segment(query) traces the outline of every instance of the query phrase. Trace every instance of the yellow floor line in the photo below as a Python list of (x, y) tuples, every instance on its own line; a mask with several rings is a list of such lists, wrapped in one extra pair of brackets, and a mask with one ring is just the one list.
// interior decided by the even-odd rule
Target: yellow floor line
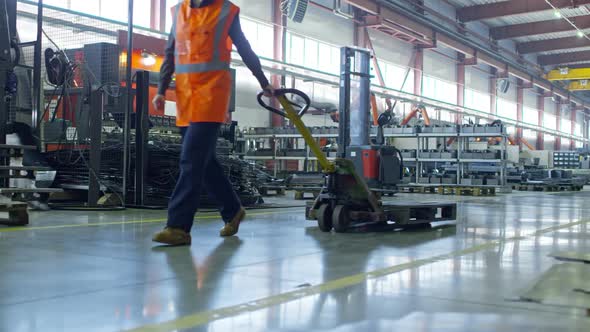
[(236, 316), (245, 313), (263, 309), (306, 297), (358, 285), (369, 279), (381, 277), (406, 270), (465, 255), (496, 247), (503, 243), (514, 242), (556, 231), (561, 229), (568, 228), (590, 222), (590, 220), (579, 221), (545, 228), (524, 236), (518, 236), (505, 239), (491, 241), (472, 247), (429, 258), (416, 260), (402, 264), (353, 275), (330, 281), (303, 289), (288, 292), (232, 306), (196, 313), (158, 324), (148, 325), (129, 330), (127, 332), (158, 332), (188, 329), (209, 323), (213, 321)]
[[(146, 219), (125, 221), (107, 222), (98, 222), (82, 224), (70, 224), (46, 226), (32, 226), (12, 227), (0, 228), (0, 233), (20, 232), (25, 231), (46, 230), (88, 227), (97, 227), (113, 225), (121, 225), (165, 222), (168, 218), (159, 218), (157, 219)], [(278, 209), (275, 211), (251, 213), (247, 213), (247, 217), (275, 214), (283, 211)], [(201, 215), (195, 218), (195, 220), (221, 219), (217, 213), (213, 215)]]

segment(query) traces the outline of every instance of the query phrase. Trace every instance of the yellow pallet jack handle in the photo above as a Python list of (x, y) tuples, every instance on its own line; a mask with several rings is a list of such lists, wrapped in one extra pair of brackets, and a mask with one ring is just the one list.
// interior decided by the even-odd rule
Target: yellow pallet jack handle
[[(309, 97), (301, 91), (294, 89), (278, 89), (274, 91), (274, 95), (282, 106), (283, 110), (276, 109), (266, 104), (262, 99), (263, 93), (258, 94), (258, 101), (261, 106), (274, 113), (289, 119), (296, 128), (312, 152), (316, 157), (324, 172), (327, 173), (334, 173), (336, 168), (334, 164), (330, 161), (322, 150), (317, 141), (313, 137), (309, 129), (305, 125), (302, 120), (302, 116), (306, 113), (311, 103)], [(304, 99), (305, 105), (298, 105), (288, 100), (285, 96), (287, 94), (294, 94)], [(298, 113), (294, 108), (294, 105), (301, 109)]]

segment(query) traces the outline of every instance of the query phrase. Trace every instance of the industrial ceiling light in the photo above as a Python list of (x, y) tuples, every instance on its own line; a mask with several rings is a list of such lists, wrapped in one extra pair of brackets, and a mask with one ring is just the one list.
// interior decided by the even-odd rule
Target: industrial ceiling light
[(555, 17), (560, 18), (562, 18), (562, 15), (560, 11), (556, 10), (554, 10), (554, 13)]
[(150, 67), (156, 64), (156, 57), (155, 55), (150, 53), (145, 50), (144, 49), (141, 53), (141, 60), (142, 64), (148, 67)]
[(580, 38), (583, 38), (585, 35), (582, 31), (578, 30), (577, 32), (577, 36)]
[(299, 23), (303, 22), (307, 9), (309, 0), (281, 0), (281, 11), (294, 22)]

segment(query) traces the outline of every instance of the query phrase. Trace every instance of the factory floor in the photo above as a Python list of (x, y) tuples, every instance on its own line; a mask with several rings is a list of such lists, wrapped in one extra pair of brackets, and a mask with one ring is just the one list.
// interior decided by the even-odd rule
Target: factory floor
[[(381, 233), (328, 234), (320, 232), (313, 223), (304, 220), (303, 202), (285, 198), (271, 198), (272, 203), (301, 206), (251, 211), (237, 238), (218, 238), (221, 222), (213, 212), (200, 214), (192, 233), (193, 245), (189, 247), (163, 248), (154, 246), (150, 236), (164, 226), (165, 211), (133, 210), (102, 212), (79, 212), (57, 211), (31, 213), (31, 226), (19, 228), (0, 227), (0, 331), (12, 332), (37, 331), (301, 331), (590, 331), (590, 295), (590, 265), (559, 261), (548, 255), (560, 252), (587, 254), (590, 249), (590, 191), (572, 193), (550, 193), (518, 192), (490, 197), (464, 197), (414, 194), (400, 195), (400, 200), (457, 201), (459, 218), (455, 224), (436, 225), (431, 229)], [(522, 296), (532, 291), (542, 298), (537, 301), (522, 301)], [(556, 281), (552, 273), (562, 268), (570, 271)]]

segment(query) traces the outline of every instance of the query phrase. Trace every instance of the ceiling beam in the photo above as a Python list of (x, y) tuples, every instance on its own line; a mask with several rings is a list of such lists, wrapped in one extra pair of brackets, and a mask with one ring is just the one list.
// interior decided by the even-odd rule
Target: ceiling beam
[(539, 65), (543, 66), (552, 65), (566, 64), (576, 62), (590, 61), (590, 52), (584, 51), (579, 52), (563, 53), (558, 54), (546, 55), (540, 56), (537, 58)]
[[(432, 41), (437, 47), (447, 47), (462, 54), (467, 58), (478, 58), (472, 62), (475, 62), (488, 65), (501, 72), (505, 72), (514, 77), (533, 84), (533, 85), (546, 91), (554, 91), (551, 93), (567, 98), (572, 98), (576, 101), (578, 101), (577, 97), (570, 96), (570, 92), (565, 89), (554, 86), (551, 82), (538, 77), (531, 71), (523, 71), (522, 67), (516, 67), (510, 64), (493, 52), (469, 43), (465, 43), (463, 39), (452, 33), (438, 29), (430, 22), (414, 16), (412, 12), (408, 11), (403, 7), (392, 2), (383, 2), (380, 0), (344, 0), (345, 2), (358, 9), (363, 10), (366, 14), (378, 16), (381, 20), (391, 24), (403, 26), (403, 28), (412, 31), (428, 41)], [(589, 104), (579, 100), (580, 104), (590, 108)]]
[(590, 40), (574, 36), (572, 37), (568, 37), (553, 39), (545, 40), (541, 40), (529, 42), (521, 43), (517, 45), (517, 49), (518, 53), (522, 54), (526, 54), (543, 52), (566, 49), (570, 49), (590, 46)]
[[(575, 31), (575, 28), (564, 19), (556, 19), (554, 20), (550, 20), (504, 26), (497, 27), (490, 29), (490, 33), (493, 39), (499, 40), (551, 33), (556, 32)], [(590, 15), (583, 15), (569, 18), (579, 29), (586, 29), (590, 28)]]
[[(457, 16), (459, 20), (465, 22), (502, 17), (512, 15), (523, 14), (553, 9), (545, 0), (510, 0), (508, 1), (504, 1), (478, 5), (465, 7), (461, 8), (457, 10)], [(590, 0), (551, 0), (552, 4), (558, 8), (567, 8), (572, 7), (572, 3), (575, 6), (590, 4)]]
[(586, 80), (590, 79), (590, 67), (586, 67), (584, 68), (562, 68), (556, 69), (549, 71), (546, 75), (546, 79), (551, 81), (582, 80)]

